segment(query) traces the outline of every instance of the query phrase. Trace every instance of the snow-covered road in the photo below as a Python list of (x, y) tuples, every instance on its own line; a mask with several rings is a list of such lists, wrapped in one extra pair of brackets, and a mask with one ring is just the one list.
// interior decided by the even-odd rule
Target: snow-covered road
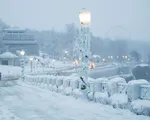
[[(42, 89), (38, 87), (29, 85), (20, 82), (14, 81), (12, 81), (4, 87), (0, 87), (0, 120), (2, 119), (1, 116), (5, 113), (3, 112), (8, 111), (7, 115), (7, 119), (5, 119), (3, 115), (3, 120), (18, 120), (19, 119), (15, 119), (15, 116), (21, 119), (22, 120), (150, 120), (150, 118), (145, 116), (138, 116), (132, 113), (128, 110), (117, 109), (113, 109), (111, 106), (103, 105), (99, 103), (89, 102), (84, 100), (78, 99), (76, 99), (70, 96), (64, 96), (60, 94), (53, 92), (52, 92), (47, 89)], [(8, 117), (8, 116), (14, 114), (13, 118), (12, 116)]]

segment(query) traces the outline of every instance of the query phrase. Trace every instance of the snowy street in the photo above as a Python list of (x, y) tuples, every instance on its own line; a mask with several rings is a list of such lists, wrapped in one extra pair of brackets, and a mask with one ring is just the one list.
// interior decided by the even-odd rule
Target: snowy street
[(19, 81), (11, 81), (7, 83), (5, 87), (0, 87), (0, 120), (53, 120), (149, 120), (149, 117), (143, 116), (138, 116), (128, 110), (119, 109), (115, 109), (111, 106), (103, 105), (99, 103), (96, 103), (87, 101), (80, 99), (76, 99), (71, 96), (65, 96), (58, 93), (52, 92), (47, 89), (41, 89), (41, 88), (26, 84)]

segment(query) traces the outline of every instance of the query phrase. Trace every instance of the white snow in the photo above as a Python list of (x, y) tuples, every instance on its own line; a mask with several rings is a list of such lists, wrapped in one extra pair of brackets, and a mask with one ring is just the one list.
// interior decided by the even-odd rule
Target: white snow
[[(11, 86), (4, 87), (0, 87), (0, 111), (2, 111), (5, 109), (9, 111), (7, 115), (8, 116), (4, 115), (9, 118), (3, 120), (11, 120), (11, 115), (16, 116), (16, 119), (13, 120), (21, 119), (26, 120), (149, 120), (149, 117), (143, 116), (138, 116), (132, 113), (128, 110), (114, 109), (110, 106), (106, 106), (99, 103), (95, 103), (84, 100), (78, 99), (76, 99), (72, 97), (71, 96), (67, 97), (58, 93), (49, 91), (49, 89), (42, 89), (38, 87), (25, 84), (21, 82), (12, 81)], [(82, 92), (77, 91), (81, 95), (82, 97)], [(104, 96), (108, 97), (107, 96), (104, 92), (103, 95)], [(102, 102), (106, 102), (104, 99)]]
[(120, 77), (115, 77), (117, 78), (112, 78), (114, 79), (109, 80), (108, 85), (108, 91), (110, 95), (110, 96), (118, 92), (118, 83), (126, 83), (125, 79)]
[(132, 101), (137, 99), (140, 98), (141, 93), (140, 95), (141, 92), (140, 91), (140, 85), (146, 85), (150, 84), (150, 83), (145, 80), (141, 79), (139, 80), (133, 80), (128, 82), (127, 90), (129, 101)]
[(11, 78), (15, 77), (19, 77), (21, 73), (21, 68), (19, 67), (14, 66), (10, 66), (0, 65), (0, 71), (2, 75), (2, 78), (6, 78), (7, 77)]
[(128, 106), (128, 98), (126, 94), (121, 94), (117, 93), (115, 94), (114, 94), (110, 97), (111, 103), (112, 106), (116, 108), (116, 107), (123, 108), (127, 108)]
[(94, 97), (96, 102), (99, 102), (103, 104), (110, 104), (110, 98), (108, 97), (108, 93), (106, 92), (95, 92), (95, 93)]
[(9, 111), (7, 107), (1, 107), (0, 105), (0, 120), (21, 120), (21, 119), (17, 117), (17, 116), (12, 113), (14, 112)]
[(150, 101), (148, 100), (136, 100), (131, 103), (131, 108), (130, 108), (132, 112), (133, 112), (140, 115), (149, 115), (150, 117)]
[(0, 58), (12, 59), (10, 58), (18, 58), (18, 56), (15, 56), (17, 55), (10, 53), (12, 52), (6, 52), (2, 54), (1, 53)]

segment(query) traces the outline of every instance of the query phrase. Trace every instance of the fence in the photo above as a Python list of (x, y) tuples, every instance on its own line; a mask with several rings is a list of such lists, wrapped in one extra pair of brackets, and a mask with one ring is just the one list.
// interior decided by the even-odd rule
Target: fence
[(142, 85), (140, 86), (141, 92), (141, 98), (140, 96), (141, 99), (150, 100), (150, 85)]
[(118, 83), (118, 93), (127, 94), (127, 84), (125, 83)]
[[(55, 86), (59, 86), (57, 87), (62, 86), (63, 86), (63, 83), (64, 84), (68, 81), (69, 81), (73, 84), (69, 84), (68, 88), (69, 87), (74, 87), (71, 89), (78, 89), (80, 88), (78, 87), (75, 88), (76, 84), (76, 82), (73, 82), (74, 80), (73, 81), (74, 78), (70, 77), (71, 78), (67, 77), (63, 76), (64, 77), (60, 76), (48, 75), (42, 75), (44, 76), (40, 75), (41, 76), (36, 75), (32, 76), (33, 75), (29, 75), (27, 76), (26, 77), (26, 81), (31, 82), (33, 84), (47, 84), (47, 85), (51, 84), (53, 86), (61, 80), (60, 84)], [(150, 84), (148, 85), (140, 85), (140, 98), (144, 100), (150, 100)], [(128, 93), (128, 84), (126, 83), (117, 83), (117, 93), (122, 94), (126, 94), (127, 96), (131, 93)], [(101, 90), (100, 88), (99, 92), (104, 93), (108, 93), (111, 91), (108, 91), (109, 87), (108, 88), (109, 81), (102, 81), (101, 84)], [(80, 79), (75, 78), (75, 79), (76, 80), (74, 81), (80, 82)], [(92, 82), (92, 85), (90, 86), (94, 87)], [(64, 87), (65, 88), (66, 86), (65, 84)], [(93, 87), (92, 89), (94, 89)], [(93, 90), (92, 91), (93, 93)]]

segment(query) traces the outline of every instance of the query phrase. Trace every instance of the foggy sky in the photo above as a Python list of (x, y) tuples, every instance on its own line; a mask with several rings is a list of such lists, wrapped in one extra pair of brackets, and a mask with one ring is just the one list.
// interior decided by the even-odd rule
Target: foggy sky
[(18, 26), (22, 28), (27, 28), (41, 30), (50, 30), (53, 26), (56, 30), (60, 31), (64, 30), (66, 22), (67, 23), (75, 23), (79, 28), (79, 19), (78, 14), (82, 7), (83, 8), (87, 8), (92, 14), (92, 21), (91, 30), (93, 34), (97, 36), (106, 37), (106, 34), (109, 29), (117, 25), (124, 26), (122, 27), (126, 28), (131, 35), (131, 39), (136, 40), (150, 40), (150, 0), (0, 0), (0, 18), (5, 22), (10, 25), (14, 25)]

